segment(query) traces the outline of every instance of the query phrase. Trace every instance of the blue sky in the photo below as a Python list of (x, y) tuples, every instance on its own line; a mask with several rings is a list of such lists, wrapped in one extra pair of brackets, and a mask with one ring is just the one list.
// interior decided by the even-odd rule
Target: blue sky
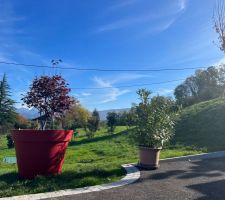
[[(224, 55), (213, 42), (218, 38), (213, 29), (212, 17), (215, 0), (93, 0), (67, 0), (63, 1), (49, 0), (32, 1), (28, 0), (0, 0), (0, 61), (15, 62), (20, 63), (42, 65), (50, 65), (51, 59), (63, 59), (62, 67), (94, 68), (111, 69), (150, 69), (196, 67), (205, 67), (224, 61)], [(73, 88), (100, 87), (113, 87), (109, 89), (97, 90), (86, 89), (82, 90), (75, 89), (70, 92), (80, 100), (81, 104), (91, 110), (95, 108), (99, 110), (130, 107), (131, 103), (139, 101), (136, 94), (137, 87), (131, 88), (117, 88), (117, 86), (126, 85), (141, 84), (186, 78), (189, 74), (193, 74), (194, 70), (163, 72), (106, 72), (63, 70), (57, 70), (64, 77)], [(42, 74), (49, 75), (53, 73), (53, 69), (43, 69), (0, 64), (0, 76), (6, 72), (12, 91), (12, 96), (18, 102), (16, 106), (21, 107), (20, 99), (22, 94), (26, 92), (33, 78)], [(146, 87), (156, 94), (167, 95), (173, 95), (173, 89), (181, 82), (171, 83)]]

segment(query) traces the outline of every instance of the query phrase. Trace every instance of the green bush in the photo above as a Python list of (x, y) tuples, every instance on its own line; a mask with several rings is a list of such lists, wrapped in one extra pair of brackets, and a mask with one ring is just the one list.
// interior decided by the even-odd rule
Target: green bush
[(8, 149), (14, 148), (14, 142), (11, 135), (9, 134), (6, 136), (7, 140), (7, 145)]
[(144, 146), (153, 148), (156, 147), (162, 147), (165, 142), (169, 141), (173, 134), (174, 121), (175, 111), (174, 106), (175, 102), (169, 98), (161, 96), (156, 96), (150, 99), (151, 92), (145, 89), (141, 89), (137, 91), (137, 93), (141, 101), (139, 105), (135, 106), (135, 113), (136, 129), (135, 127), (131, 135), (134, 142), (140, 146)]

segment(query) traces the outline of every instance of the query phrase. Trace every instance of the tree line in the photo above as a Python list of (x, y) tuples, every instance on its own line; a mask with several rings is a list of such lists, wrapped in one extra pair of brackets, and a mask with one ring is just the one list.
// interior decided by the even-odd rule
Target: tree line
[(175, 88), (174, 94), (177, 104), (184, 106), (184, 107), (192, 105), (200, 102), (205, 101), (224, 96), (225, 86), (225, 69), (224, 64), (223, 66), (215, 67), (213, 66), (209, 67), (205, 70), (197, 70), (194, 75), (189, 76), (186, 80)]
[[(173, 105), (174, 109), (179, 106), (186, 107), (194, 104), (200, 102), (220, 97), (224, 97), (225, 89), (225, 66), (216, 67), (212, 66), (204, 70), (198, 70), (192, 75), (186, 78), (186, 80), (175, 88), (174, 93), (175, 99), (171, 98), (167, 98)], [(129, 128), (136, 125), (135, 122), (136, 111), (135, 110), (135, 104), (131, 107), (130, 111), (122, 112), (118, 113), (114, 112), (110, 112), (107, 114), (107, 118), (105, 122), (100, 122), (100, 118), (99, 113), (96, 109), (92, 112), (89, 112), (86, 108), (82, 107), (78, 101), (75, 101), (74, 105), (67, 111), (62, 119), (54, 121), (54, 128), (72, 129), (75, 130), (79, 128), (83, 128), (85, 130), (87, 137), (92, 138), (100, 127), (101, 126), (107, 126), (108, 132), (112, 134), (114, 131), (116, 126), (126, 126)], [(11, 98), (10, 92), (10, 88), (8, 84), (6, 75), (4, 75), (0, 81), (0, 133), (7, 133), (10, 129), (15, 128), (19, 128), (23, 129), (30, 128), (38, 128), (35, 120), (31, 121), (16, 113), (14, 105), (15, 103)], [(46, 126), (51, 129), (52, 124), (49, 122)]]

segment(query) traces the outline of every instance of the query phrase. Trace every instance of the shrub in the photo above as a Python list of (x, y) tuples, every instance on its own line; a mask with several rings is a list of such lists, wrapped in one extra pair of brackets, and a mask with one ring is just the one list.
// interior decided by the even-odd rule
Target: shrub
[(135, 121), (136, 127), (131, 134), (132, 140), (140, 146), (144, 146), (153, 148), (156, 147), (162, 147), (163, 143), (169, 141), (173, 134), (174, 120), (175, 113), (174, 108), (174, 102), (169, 98), (161, 96), (157, 96), (150, 99), (151, 92), (145, 89), (141, 89), (137, 91), (137, 93), (141, 101), (135, 108)]
[(6, 136), (7, 140), (7, 146), (9, 149), (14, 148), (14, 143), (11, 135), (9, 134)]
[(111, 112), (107, 113), (107, 120), (108, 132), (111, 134), (113, 134), (115, 129), (116, 123), (117, 125), (117, 119), (116, 121), (117, 117), (117, 114), (114, 112)]

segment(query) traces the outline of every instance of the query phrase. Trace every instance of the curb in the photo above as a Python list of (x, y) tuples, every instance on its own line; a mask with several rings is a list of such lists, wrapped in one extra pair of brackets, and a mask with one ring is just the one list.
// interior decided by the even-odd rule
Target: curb
[(162, 159), (161, 158), (160, 163), (170, 162), (183, 161), (191, 161), (207, 159), (220, 158), (225, 157), (225, 151), (216, 151), (218, 152), (204, 153), (199, 154), (184, 156), (177, 157)]
[(138, 169), (138, 168), (131, 164), (125, 164), (121, 166), (126, 170), (126, 176), (120, 180), (112, 183), (99, 185), (95, 186), (86, 187), (73, 189), (68, 189), (51, 192), (42, 193), (23, 195), (10, 197), (6, 197), (0, 198), (0, 200), (23, 200), (25, 199), (30, 200), (34, 200), (52, 198), (66, 196), (78, 194), (80, 194), (92, 192), (105, 190), (118, 187), (124, 186), (132, 183), (136, 181), (140, 178), (140, 172)]

